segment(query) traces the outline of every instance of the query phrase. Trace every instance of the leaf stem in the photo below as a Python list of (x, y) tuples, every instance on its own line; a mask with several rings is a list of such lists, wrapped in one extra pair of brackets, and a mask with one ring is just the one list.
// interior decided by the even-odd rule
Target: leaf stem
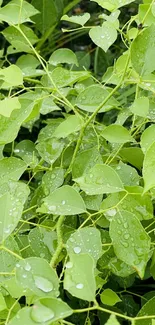
[(56, 263), (61, 252), (63, 248), (63, 244), (62, 231), (62, 226), (65, 216), (61, 215), (58, 220), (57, 223), (56, 227), (57, 237), (57, 244), (58, 242), (56, 250), (51, 260), (50, 265), (51, 267), (55, 267)]

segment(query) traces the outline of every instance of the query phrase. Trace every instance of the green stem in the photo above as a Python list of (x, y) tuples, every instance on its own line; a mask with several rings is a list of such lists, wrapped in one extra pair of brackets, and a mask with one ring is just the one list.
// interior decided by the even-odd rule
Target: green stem
[(51, 267), (55, 267), (56, 264), (59, 256), (63, 248), (63, 244), (62, 231), (62, 225), (65, 217), (63, 216), (64, 215), (60, 216), (57, 222), (56, 228), (57, 234), (57, 247), (55, 252), (51, 260), (50, 265)]
[(63, 14), (65, 14), (69, 11), (75, 6), (83, 0), (74, 0), (66, 6), (63, 11)]
[(56, 24), (54, 25), (48, 30), (47, 30), (38, 43), (36, 47), (36, 50), (39, 51), (41, 47), (42, 47), (45, 42), (50, 36), (53, 32), (57, 25)]

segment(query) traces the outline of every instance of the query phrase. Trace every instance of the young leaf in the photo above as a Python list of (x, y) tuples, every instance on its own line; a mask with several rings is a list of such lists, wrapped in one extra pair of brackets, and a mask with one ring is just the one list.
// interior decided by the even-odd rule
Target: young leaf
[(104, 22), (102, 26), (103, 27), (98, 26), (91, 28), (89, 34), (90, 37), (95, 44), (101, 48), (102, 48), (106, 53), (109, 48), (115, 41), (117, 38), (117, 32), (113, 24), (109, 22)]
[(109, 289), (105, 289), (101, 294), (100, 296), (101, 300), (102, 303), (110, 306), (114, 306), (117, 303), (121, 301), (121, 299), (119, 297), (113, 290)]
[(120, 324), (117, 319), (115, 315), (111, 315), (105, 325), (120, 325)]
[(134, 268), (142, 279), (144, 276), (145, 268), (148, 261), (150, 257), (150, 238), (145, 231), (137, 217), (133, 214), (127, 211), (123, 211), (118, 212), (112, 220), (110, 225), (110, 229), (109, 233), (112, 240), (113, 245), (115, 253), (118, 258)]
[(119, 192), (123, 190), (123, 185), (119, 177), (115, 171), (114, 169), (109, 166), (101, 164), (97, 164), (92, 168), (90, 169), (89, 173), (83, 175), (83, 176), (74, 179), (79, 185), (82, 190), (86, 192), (86, 194), (90, 195), (94, 195), (106, 193), (110, 193)]
[(145, 29), (140, 34), (133, 42), (131, 48), (131, 58), (132, 64), (134, 68), (139, 74), (139, 75), (143, 75), (143, 76), (152, 72), (155, 70), (155, 64), (154, 60), (155, 50), (155, 26), (153, 23), (151, 26)]
[(95, 297), (96, 285), (95, 281), (94, 268), (94, 261), (92, 257), (90, 255), (86, 254), (77, 254), (73, 255), (70, 255), (70, 261), (66, 266), (64, 282), (64, 289), (66, 290), (72, 295), (80, 299), (81, 299), (89, 301), (94, 301)]
[[(13, 64), (8, 67), (3, 69), (0, 69), (0, 73), (1, 77), (3, 80), (4, 81), (1, 86), (2, 88), (6, 88), (16, 86), (22, 85), (23, 83), (23, 76), (22, 72), (20, 68)], [(15, 98), (10, 98), (10, 99), (14, 99)], [(14, 97), (16, 98), (18, 97)]]
[(59, 125), (56, 129), (53, 135), (53, 137), (58, 138), (66, 138), (67, 136), (80, 130), (82, 126), (82, 118), (81, 118), (77, 115), (70, 115), (66, 120), (59, 124)]
[(102, 248), (101, 237), (99, 230), (94, 228), (88, 227), (84, 227), (86, 228), (79, 229), (70, 236), (66, 244), (68, 255), (77, 254), (81, 254), (86, 253), (90, 255), (91, 255), (95, 262), (96, 263), (100, 256), (102, 252)]
[(71, 16), (70, 17), (67, 15), (62, 16), (61, 20), (67, 21), (73, 23), (78, 24), (82, 26), (84, 26), (86, 23), (90, 18), (90, 14), (88, 13), (84, 13), (83, 15)]
[(124, 146), (124, 148), (120, 150), (120, 155), (123, 159), (123, 160), (128, 162), (132, 165), (139, 169), (140, 170), (141, 170), (143, 165), (144, 155), (141, 149), (142, 148), (136, 147), (127, 147), (125, 148)]
[(147, 151), (146, 152), (144, 159), (143, 168), (144, 188), (144, 193), (145, 193), (155, 186), (155, 177), (154, 173), (155, 157), (155, 142), (153, 142), (149, 147)]
[(78, 63), (77, 58), (74, 52), (67, 48), (62, 48), (64, 49), (59, 49), (53, 52), (49, 59), (49, 63), (55, 66), (57, 66), (59, 64), (65, 63), (73, 65), (74, 63), (77, 67), (78, 65)]
[(89, 1), (94, 1), (98, 3), (101, 7), (110, 11), (113, 11), (117, 9), (130, 3), (134, 1), (135, 0), (91, 0)]
[(1, 210), (0, 219), (0, 243), (4, 240), (10, 235), (17, 225), (19, 220), (21, 217), (23, 209), (24, 204), (29, 194), (29, 189), (27, 185), (23, 183), (13, 182), (9, 181), (11, 182), (5, 183), (0, 188), (0, 212)]
[(53, 214), (60, 215), (73, 215), (80, 214), (86, 211), (86, 208), (83, 200), (79, 193), (72, 187), (68, 185), (65, 185), (60, 188), (55, 190), (54, 192), (50, 193), (50, 195), (44, 199), (44, 202), (42, 206), (38, 210), (38, 212)]
[(19, 283), (23, 288), (27, 288), (31, 290), (33, 293), (39, 297), (57, 297), (59, 293), (58, 288), (59, 290), (59, 280), (56, 273), (54, 269), (53, 270), (47, 261), (41, 258), (35, 257), (29, 257), (31, 258), (24, 259), (19, 261), (16, 265), (16, 277), (17, 283)]
[(149, 110), (149, 99), (146, 97), (140, 97), (136, 99), (135, 99), (134, 103), (131, 105), (130, 109), (133, 114), (143, 117), (147, 117)]
[(152, 125), (145, 129), (143, 133), (142, 132), (141, 141), (141, 147), (143, 151), (144, 155), (145, 154), (147, 150), (155, 141), (155, 126), (153, 123)]
[(37, 144), (36, 149), (37, 149), (40, 156), (47, 162), (52, 165), (57, 159), (61, 154), (62, 151), (64, 147), (64, 143), (62, 141), (55, 138), (50, 138), (52, 139), (42, 141)]
[(134, 141), (134, 140), (127, 129), (121, 125), (111, 124), (103, 130), (101, 134), (107, 141), (115, 143), (124, 143)]
[(42, 185), (45, 195), (47, 196), (52, 192), (62, 185), (64, 181), (64, 170), (61, 168), (53, 168), (52, 171), (48, 171), (43, 175), (42, 180)]
[(21, 107), (21, 105), (17, 97), (13, 97), (15, 98), (5, 98), (5, 99), (0, 101), (0, 115), (2, 115), (6, 117), (10, 117), (10, 116), (13, 111), (13, 110), (20, 109)]
[[(137, 317), (148, 316), (154, 315), (154, 311), (155, 297), (153, 297), (153, 298), (146, 302), (143, 307), (142, 307), (137, 315)], [(152, 318), (136, 320), (135, 323), (135, 325), (153, 325), (152, 320), (153, 320), (153, 316)]]
[[(89, 71), (75, 71), (67, 70), (61, 67), (57, 67), (52, 71), (51, 75), (54, 82), (58, 88), (66, 87), (67, 86), (72, 85), (77, 82), (77, 81), (86, 79), (90, 77), (90, 75)], [(52, 83), (51, 86), (53, 86)]]

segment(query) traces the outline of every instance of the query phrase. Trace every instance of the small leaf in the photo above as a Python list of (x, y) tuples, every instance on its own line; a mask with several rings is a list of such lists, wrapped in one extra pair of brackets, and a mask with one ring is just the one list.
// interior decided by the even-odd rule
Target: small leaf
[[(77, 81), (86, 79), (90, 77), (90, 75), (89, 71), (73, 71), (65, 69), (61, 67), (57, 67), (52, 71), (51, 75), (54, 82), (58, 88), (66, 87), (67, 86), (72, 85), (77, 82)], [(51, 86), (53, 86), (52, 83)]]
[(73, 23), (78, 24), (82, 26), (84, 26), (86, 23), (90, 18), (90, 14), (88, 13), (84, 13), (83, 15), (71, 16), (70, 17), (67, 15), (62, 16), (61, 20), (67, 21)]
[(101, 164), (97, 164), (91, 169), (90, 169), (89, 173), (88, 173), (83, 176), (74, 179), (79, 185), (81, 189), (85, 191), (87, 195), (94, 195), (106, 193), (110, 193), (119, 192), (123, 190), (123, 185), (119, 177), (115, 171), (114, 169), (109, 166)]
[(52, 171), (48, 171), (43, 175), (42, 180), (42, 185), (45, 195), (47, 196), (52, 192), (62, 185), (64, 181), (64, 171), (63, 169), (58, 167), (59, 168), (53, 168)]
[(67, 48), (62, 48), (64, 49), (59, 49), (53, 52), (49, 59), (49, 63), (55, 66), (59, 65), (57, 64), (65, 63), (73, 65), (74, 63), (77, 67), (78, 65), (78, 63), (77, 58), (74, 52)]
[(123, 159), (123, 160), (128, 162), (132, 165), (139, 169), (140, 171), (143, 165), (144, 155), (141, 149), (142, 148), (136, 147), (125, 147), (127, 148), (123, 147), (125, 148), (121, 149), (119, 153), (120, 155)]
[(144, 159), (143, 168), (144, 187), (144, 193), (145, 193), (155, 186), (155, 176), (154, 172), (155, 160), (155, 142), (153, 142), (146, 152)]
[(90, 255), (91, 255), (95, 262), (95, 264), (101, 255), (102, 251), (102, 249), (101, 236), (99, 230), (94, 228), (89, 227), (85, 227), (74, 232), (69, 238), (66, 244), (68, 255), (77, 254), (81, 254), (86, 253)]
[(130, 109), (133, 114), (143, 117), (147, 117), (149, 110), (149, 99), (146, 97), (140, 97), (136, 99), (135, 99), (134, 103), (131, 105)]
[(142, 319), (138, 320), (135, 321), (135, 325), (153, 325), (152, 320), (153, 320), (153, 316), (152, 318), (147, 318), (147, 316), (154, 315), (154, 309), (155, 301), (155, 297), (153, 297), (153, 298), (146, 302), (139, 312), (136, 317), (140, 317), (144, 316), (145, 317), (146, 315), (146, 319)]
[(12, 25), (20, 24), (25, 22), (32, 21), (28, 18), (38, 13), (38, 10), (37, 10), (30, 4), (26, 1), (22, 1), (22, 6), (20, 0), (13, 0), (3, 7), (0, 8), (0, 20), (4, 21), (11, 25)]
[(4, 183), (10, 181), (8, 180), (18, 181), (26, 169), (27, 168), (27, 164), (20, 159), (14, 157), (10, 157), (8, 158), (4, 158), (0, 160), (0, 185), (2, 185)]
[(111, 124), (102, 131), (101, 135), (108, 141), (114, 143), (124, 143), (132, 141), (134, 141), (134, 140), (127, 129), (121, 125)]
[(92, 0), (90, 1), (94, 1), (96, 2), (102, 7), (105, 9), (110, 10), (108, 11), (113, 11), (132, 2), (134, 2), (134, 0)]
[(126, 263), (135, 269), (141, 278), (143, 279), (146, 265), (150, 257), (150, 238), (145, 231), (137, 217), (133, 214), (127, 211), (123, 211), (118, 212), (112, 220), (110, 225), (110, 229), (109, 233), (112, 240), (113, 245), (115, 253), (118, 258)]
[(65, 185), (58, 189), (57, 189), (44, 199), (44, 202), (42, 206), (38, 210), (38, 212), (53, 214), (60, 215), (73, 215), (82, 213), (86, 211), (86, 208), (83, 200), (79, 193), (78, 193), (75, 189), (68, 185)]
[(53, 164), (61, 154), (62, 151), (64, 147), (64, 143), (62, 141), (55, 138), (50, 138), (52, 139), (42, 141), (37, 144), (36, 149), (37, 149), (39, 154), (44, 160), (50, 164)]
[(109, 289), (105, 289), (101, 294), (100, 296), (101, 300), (102, 303), (110, 306), (114, 306), (117, 303), (121, 301), (121, 299), (119, 297), (113, 290)]
[(21, 105), (17, 97), (13, 97), (15, 98), (5, 98), (5, 99), (0, 101), (0, 115), (2, 115), (6, 117), (10, 117), (11, 114), (13, 110), (20, 109), (21, 107)]
[[(0, 69), (0, 73), (1, 77), (4, 81), (1, 86), (2, 88), (6, 88), (16, 86), (22, 85), (23, 83), (23, 76), (22, 72), (20, 68), (13, 64), (8, 67), (3, 69)], [(15, 98), (10, 98), (10, 99), (14, 99)], [(14, 97), (16, 98), (18, 97)]]
[(82, 126), (82, 118), (76, 115), (70, 115), (66, 120), (59, 124), (59, 125), (56, 129), (53, 135), (53, 137), (58, 138), (65, 138), (69, 136), (71, 134), (76, 132), (80, 130)]
[(27, 288), (29, 289), (38, 296), (53, 297), (57, 297), (59, 293), (58, 289), (59, 287), (59, 281), (55, 271), (51, 267), (46, 260), (36, 257), (31, 257), (20, 261), (16, 265), (16, 277), (17, 283), (19, 283), (23, 288)]
[(116, 316), (115, 315), (111, 315), (105, 325), (120, 325), (120, 324), (117, 320)]
[(86, 300), (89, 301), (94, 301), (95, 297), (96, 285), (95, 281), (94, 268), (94, 261), (92, 257), (90, 255), (86, 254), (77, 254), (73, 255), (70, 255), (70, 259), (69, 263), (66, 267), (65, 273), (64, 284), (64, 289), (66, 290), (72, 295), (80, 299)]
[(143, 133), (142, 132), (141, 141), (141, 147), (143, 151), (144, 155), (145, 154), (147, 150), (155, 141), (155, 126), (153, 123), (152, 125), (145, 129)]
[(112, 23), (108, 22), (104, 22), (102, 26), (103, 27), (98, 26), (91, 28), (89, 34), (90, 37), (95, 44), (101, 48), (102, 48), (106, 53), (109, 48), (115, 41), (117, 38), (117, 32), (115, 28)]

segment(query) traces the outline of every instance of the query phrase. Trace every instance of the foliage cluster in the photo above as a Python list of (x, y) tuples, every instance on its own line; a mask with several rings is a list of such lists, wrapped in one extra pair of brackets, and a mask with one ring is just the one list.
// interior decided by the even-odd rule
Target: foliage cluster
[(135, 325), (155, 325), (155, 249), (155, 225), (154, 212), (155, 190), (155, 6), (155, 0), (136, 1), (132, 0), (92, 0), (88, 1), (44, 0), (0, 0), (1, 41), (0, 60), (0, 252), (0, 324), (11, 325), (104, 325), (130, 324)]

